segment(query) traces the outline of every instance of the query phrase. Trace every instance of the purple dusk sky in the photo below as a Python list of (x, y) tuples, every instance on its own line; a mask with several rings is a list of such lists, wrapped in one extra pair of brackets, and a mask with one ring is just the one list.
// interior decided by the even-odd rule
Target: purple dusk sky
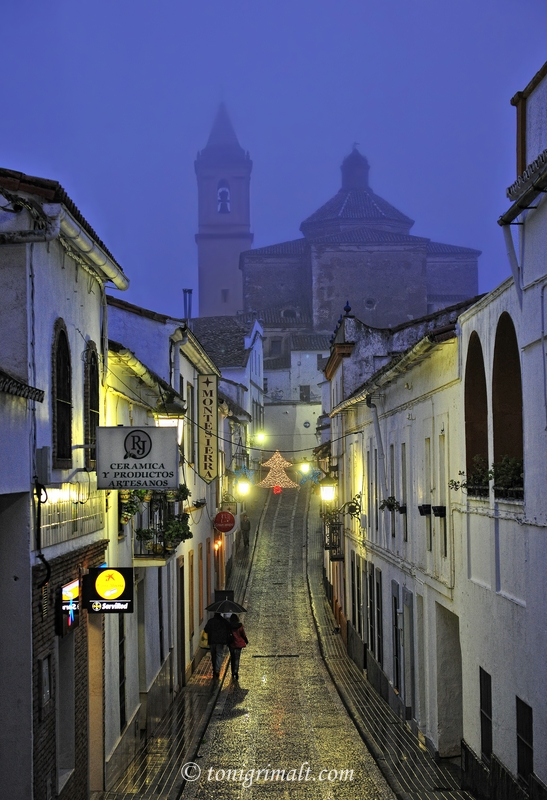
[(547, 60), (547, 3), (543, 0), (257, 0), (53, 0), (3, 0), (1, 21), (2, 47), (0, 166), (59, 181), (120, 263), (132, 283), (124, 299), (169, 314), (183, 316), (182, 287), (196, 287), (197, 190), (193, 164), (197, 150), (204, 148), (218, 103), (224, 98), (240, 141), (252, 157), (252, 225), (256, 247), (298, 237), (300, 222), (337, 192), (340, 182), (339, 165), (355, 141), (371, 163), (370, 182), (374, 191), (416, 221), (412, 234), (484, 251), (479, 261), (481, 292), (493, 288), (510, 274), (497, 217), (509, 206), (504, 190), (515, 178), (515, 111), (509, 101)]

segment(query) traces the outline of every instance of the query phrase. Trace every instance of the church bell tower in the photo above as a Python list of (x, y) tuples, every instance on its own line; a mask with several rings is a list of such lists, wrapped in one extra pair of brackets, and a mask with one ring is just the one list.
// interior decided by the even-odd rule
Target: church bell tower
[(240, 146), (225, 105), (221, 102), (206, 147), (198, 153), (195, 163), (198, 188), (198, 232), (195, 236), (198, 248), (199, 316), (233, 315), (243, 309), (242, 273), (239, 268), (239, 254), (251, 248), (253, 235), (250, 231), (250, 179), (252, 164), (249, 154)]

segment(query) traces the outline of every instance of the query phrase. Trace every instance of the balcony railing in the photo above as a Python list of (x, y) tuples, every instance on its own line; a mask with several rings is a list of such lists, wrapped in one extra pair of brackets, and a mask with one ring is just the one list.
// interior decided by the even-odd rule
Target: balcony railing
[(101, 530), (105, 524), (105, 492), (96, 490), (84, 484), (73, 484), (67, 483), (55, 488), (48, 488), (48, 501), (41, 506), (41, 545), (45, 547), (64, 542)]

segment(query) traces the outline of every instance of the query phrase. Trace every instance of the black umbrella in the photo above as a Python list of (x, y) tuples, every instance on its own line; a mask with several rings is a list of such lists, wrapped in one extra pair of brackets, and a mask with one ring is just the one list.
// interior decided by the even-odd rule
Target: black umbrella
[(227, 599), (223, 599), (214, 602), (205, 608), (207, 611), (221, 613), (245, 613), (247, 610), (235, 601)]

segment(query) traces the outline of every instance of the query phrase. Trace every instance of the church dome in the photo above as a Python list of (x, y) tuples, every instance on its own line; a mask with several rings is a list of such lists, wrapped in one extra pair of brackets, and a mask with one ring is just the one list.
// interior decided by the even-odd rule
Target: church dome
[(341, 166), (342, 178), (342, 185), (337, 194), (301, 223), (300, 229), (306, 238), (311, 240), (362, 226), (389, 233), (408, 235), (413, 221), (385, 200), (374, 193), (368, 184), (369, 162), (354, 146), (353, 150), (344, 160)]
[(357, 149), (355, 145), (353, 150), (344, 160), (341, 166), (342, 178), (342, 189), (350, 190), (353, 189), (368, 189), (368, 179), (370, 167), (367, 159)]

